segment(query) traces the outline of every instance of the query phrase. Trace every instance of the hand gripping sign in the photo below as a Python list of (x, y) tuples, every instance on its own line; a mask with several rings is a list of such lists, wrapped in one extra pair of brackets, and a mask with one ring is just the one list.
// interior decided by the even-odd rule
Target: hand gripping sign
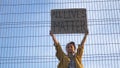
[(61, 34), (76, 33), (84, 33), (88, 32), (87, 21), (86, 9), (82, 8), (78, 9), (55, 9), (51, 10), (51, 29), (52, 33), (57, 34)]

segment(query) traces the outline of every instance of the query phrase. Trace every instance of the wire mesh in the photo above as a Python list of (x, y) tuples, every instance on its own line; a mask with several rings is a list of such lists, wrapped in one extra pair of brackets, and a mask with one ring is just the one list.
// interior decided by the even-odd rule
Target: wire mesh
[[(85, 48), (83, 57), (82, 61), (84, 66), (84, 68), (118, 68), (120, 67), (119, 62), (120, 64), (120, 39), (119, 41), (120, 35), (120, 10), (119, 5), (120, 7), (120, 1), (118, 0), (97, 0), (99, 1), (91, 0), (62, 0), (49, 0), (51, 1), (43, 0), (45, 1), (39, 0), (34, 1), (32, 0), (25, 0), (27, 1), (21, 0), (22, 1), (16, 0), (17, 1), (12, 0), (8, 1), (6, 0), (2, 0), (0, 6), (0, 57), (0, 68), (57, 68), (57, 66), (58, 62), (59, 62), (55, 56), (56, 51), (53, 45), (53, 42), (49, 34), (51, 23), (50, 13), (51, 9), (80, 8), (86, 8), (87, 10), (88, 25), (89, 33), (87, 40), (85, 44)], [(56, 35), (57, 38), (61, 44), (64, 51), (65, 53), (65, 48), (66, 44), (70, 41), (74, 41), (76, 44), (76, 46), (81, 43), (82, 37), (83, 39), (84, 34), (60, 34)]]

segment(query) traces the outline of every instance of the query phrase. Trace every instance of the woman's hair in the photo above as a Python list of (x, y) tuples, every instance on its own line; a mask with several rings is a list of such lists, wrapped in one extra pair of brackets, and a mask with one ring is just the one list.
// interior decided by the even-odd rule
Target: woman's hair
[(69, 42), (66, 46), (66, 48), (67, 48), (69, 44), (73, 44), (75, 50), (76, 48), (75, 43), (73, 41)]

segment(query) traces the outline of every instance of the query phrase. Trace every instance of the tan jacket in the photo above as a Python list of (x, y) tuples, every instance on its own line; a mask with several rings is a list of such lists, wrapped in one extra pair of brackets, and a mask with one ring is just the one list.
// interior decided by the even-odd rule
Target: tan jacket
[[(56, 56), (60, 62), (59, 61), (58, 68), (68, 68), (68, 65), (70, 61), (69, 57), (66, 55), (65, 54), (62, 49), (60, 44), (56, 44), (55, 46), (56, 50)], [(84, 48), (79, 45), (77, 51), (77, 53), (75, 53), (75, 58), (72, 59), (74, 59), (76, 64), (76, 68), (83, 68), (82, 60), (82, 56)]]

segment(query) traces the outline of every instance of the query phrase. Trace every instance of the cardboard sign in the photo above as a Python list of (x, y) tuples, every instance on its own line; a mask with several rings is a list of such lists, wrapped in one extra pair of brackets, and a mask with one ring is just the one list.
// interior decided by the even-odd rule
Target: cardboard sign
[(75, 33), (84, 33), (88, 31), (87, 24), (87, 20), (86, 9), (82, 9), (84, 8), (80, 9), (57, 9), (51, 10), (51, 29), (52, 33), (56, 34), (60, 34)]

